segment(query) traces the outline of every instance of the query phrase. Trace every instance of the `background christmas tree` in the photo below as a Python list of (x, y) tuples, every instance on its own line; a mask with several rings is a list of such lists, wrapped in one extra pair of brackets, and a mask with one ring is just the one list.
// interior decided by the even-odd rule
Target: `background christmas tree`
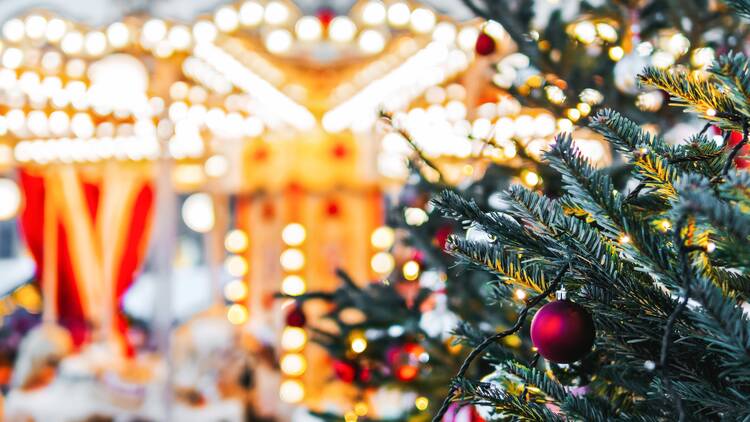
[[(614, 111), (602, 110), (590, 122), (630, 164), (630, 176), (639, 183), (628, 193), (620, 193), (608, 172), (594, 168), (579, 152), (569, 134), (560, 134), (545, 159), (561, 174), (566, 194), (556, 200), (516, 186), (504, 193), (512, 207), (503, 213), (485, 211), (470, 201), (447, 191), (436, 200), (437, 207), (462, 223), (480, 227), (494, 237), (489, 243), (452, 237), (447, 248), (463, 262), (486, 269), (499, 277), (495, 283), (522, 286), (533, 292), (512, 328), (487, 337), (465, 336), (476, 348), (472, 358), (482, 355), (497, 365), (495, 373), (481, 381), (469, 380), (460, 373), (443, 408), (451, 401), (481, 405), (487, 418), (516, 418), (535, 420), (747, 420), (750, 416), (748, 371), (750, 324), (743, 309), (748, 294), (749, 176), (732, 168), (748, 137), (750, 61), (741, 53), (721, 55), (706, 73), (696, 73), (677, 66), (667, 69), (648, 68), (639, 79), (644, 85), (667, 91), (676, 103), (721, 129), (726, 140), (739, 131), (740, 142), (718, 144), (703, 131), (673, 147), (643, 131), (638, 125)], [(526, 327), (528, 315), (536, 312), (530, 333), (544, 361), (530, 364), (510, 359), (497, 341)], [(585, 319), (592, 317), (596, 330), (594, 351), (575, 349), (594, 333)], [(570, 300), (556, 300), (536, 309), (564, 284)]]

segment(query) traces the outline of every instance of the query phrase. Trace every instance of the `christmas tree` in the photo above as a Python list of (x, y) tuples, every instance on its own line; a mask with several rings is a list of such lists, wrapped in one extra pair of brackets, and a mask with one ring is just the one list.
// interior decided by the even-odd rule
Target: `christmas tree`
[[(330, 317), (336, 327), (317, 331), (317, 340), (326, 347), (334, 359), (334, 371), (339, 379), (358, 385), (362, 392), (385, 384), (420, 393), (407, 413), (395, 413), (384, 419), (422, 419), (438, 410), (441, 399), (449, 393), (461, 403), (488, 404), (477, 392), (503, 382), (502, 392), (512, 392), (523, 406), (533, 401), (537, 386), (521, 382), (520, 376), (504, 366), (510, 361), (528, 369), (530, 364), (538, 365), (527, 333), (516, 330), (498, 343), (491, 342), (487, 358), (472, 365), (455, 386), (450, 384), (450, 376), (458, 371), (470, 348), (450, 344), (457, 337), (466, 346), (477, 347), (494, 327), (512, 327), (516, 321), (514, 309), (528, 297), (546, 290), (544, 265), (525, 269), (526, 258), (496, 262), (492, 272), (482, 274), (484, 260), (498, 238), (479, 221), (467, 220), (463, 214), (452, 224), (436, 215), (425, 202), (447, 187), (443, 183), (426, 181), (417, 170), (389, 215), (389, 225), (401, 230), (395, 251), (399, 269), (388, 283), (373, 283), (362, 287), (342, 273), (343, 286), (333, 293), (312, 293), (298, 299), (325, 299), (333, 305)], [(703, 39), (704, 30), (712, 25), (727, 34), (737, 20), (716, 8), (714, 18), (692, 33), (685, 48), (682, 33), (665, 29), (675, 22), (674, 14), (664, 18), (665, 2), (652, 2), (645, 8), (607, 2), (596, 9), (584, 4), (585, 18), (564, 21), (560, 10), (552, 14), (543, 36), (532, 30), (532, 9), (518, 8), (498, 19), (529, 62), (517, 69), (516, 77), (509, 83), (503, 72), (508, 70), (506, 59), (518, 60), (517, 54), (499, 60), (494, 81), (526, 106), (541, 106), (573, 124), (605, 101), (625, 110), (624, 114), (640, 123), (657, 121), (663, 128), (680, 116), (673, 109), (661, 108), (663, 93), (655, 89), (641, 90), (636, 86), (635, 75), (643, 67), (655, 61), (652, 52), (638, 52), (641, 32), (652, 41), (639, 46), (643, 49), (667, 37), (675, 45), (671, 60), (692, 65), (693, 70), (705, 68), (707, 52), (736, 43), (736, 38), (726, 36), (720, 43)], [(474, 204), (475, 211), (493, 209), (505, 218), (514, 214), (504, 208), (514, 200), (492, 194), (505, 188), (509, 180), (519, 175), (522, 166), (532, 167), (543, 176), (545, 192), (555, 197), (559, 194), (558, 176), (526, 149), (526, 145), (515, 140), (523, 165), (495, 165), (476, 183), (451, 190), (436, 202), (443, 211), (448, 204)], [(464, 266), (458, 266), (440, 250), (446, 233), (454, 234), (448, 246), (455, 255), (461, 245), (470, 245), (475, 255), (461, 255)], [(593, 375), (599, 367), (591, 363), (582, 368), (557, 370), (561, 380), (577, 380)], [(630, 199), (634, 207), (648, 207), (653, 200), (650, 184), (637, 185)], [(723, 152), (708, 133), (703, 133), (703, 142), (690, 153), (711, 155), (716, 161)], [(495, 52), (494, 40), (482, 33), (477, 41), (477, 54)], [(618, 168), (600, 172), (611, 172), (612, 184), (621, 187), (620, 177), (628, 174)], [(414, 167), (435, 172), (429, 161), (417, 154)], [(366, 416), (367, 408), (360, 403), (344, 416)], [(523, 283), (485, 283), (494, 275), (506, 280), (519, 277)], [(562, 208), (571, 215), (586, 221), (586, 209)], [(453, 337), (447, 335), (458, 317), (465, 322), (457, 327)], [(331, 420), (341, 420), (341, 413), (319, 415)], [(590, 23), (595, 31), (593, 40), (585, 34)], [(532, 195), (531, 191), (513, 187), (509, 191)], [(501, 413), (525, 418), (533, 413)], [(693, 158), (686, 150), (682, 152), (689, 164)], [(491, 9), (479, 13), (492, 19)], [(415, 288), (415, 276), (425, 281)], [(468, 382), (489, 374), (483, 382)], [(584, 318), (589, 311), (575, 308)], [(573, 393), (591, 388), (586, 384)], [(612, 39), (607, 28), (616, 29)], [(537, 304), (547, 296), (537, 296)], [(601, 248), (612, 246), (602, 241)], [(625, 48), (631, 52), (623, 58)]]
[[(479, 242), (451, 236), (446, 247), (461, 261), (496, 274), (495, 284), (525, 288), (531, 293), (512, 327), (496, 327), (494, 335), (476, 336), (468, 328), (458, 330), (474, 348), (452, 384), (451, 392), (434, 420), (439, 420), (451, 402), (478, 404), (487, 418), (514, 418), (536, 420), (746, 420), (750, 418), (748, 364), (750, 357), (750, 323), (744, 310), (750, 284), (748, 276), (750, 176), (733, 168), (748, 139), (750, 60), (742, 53), (730, 53), (720, 56), (706, 72), (696, 73), (677, 66), (667, 69), (647, 68), (638, 79), (643, 85), (667, 91), (674, 102), (721, 130), (724, 142), (719, 144), (703, 130), (675, 146), (645, 132), (637, 124), (614, 111), (602, 110), (592, 118), (590, 127), (601, 134), (627, 160), (633, 188), (620, 193), (607, 169), (597, 169), (580, 154), (570, 134), (561, 134), (544, 157), (562, 176), (565, 194), (556, 200), (516, 185), (504, 193), (511, 208), (502, 212), (487, 212), (471, 201), (447, 191), (433, 202), (445, 215), (488, 232), (492, 240)], [(527, 362), (510, 359), (498, 340), (526, 329), (531, 315), (530, 334), (540, 359)], [(479, 355), (494, 363), (496, 371), (480, 380), (466, 378), (465, 371)], [(742, 2), (741, 12), (747, 17), (747, 3)], [(555, 291), (559, 300), (550, 300)]]

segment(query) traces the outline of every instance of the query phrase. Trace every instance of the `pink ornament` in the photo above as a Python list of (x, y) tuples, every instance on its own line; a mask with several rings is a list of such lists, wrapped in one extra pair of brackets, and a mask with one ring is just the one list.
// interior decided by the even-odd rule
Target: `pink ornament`
[(531, 325), (531, 338), (540, 355), (550, 361), (558, 363), (569, 363), (577, 361), (586, 355), (593, 345), (595, 333), (592, 317), (586, 309), (576, 303), (566, 300), (558, 300), (544, 305), (535, 315)]

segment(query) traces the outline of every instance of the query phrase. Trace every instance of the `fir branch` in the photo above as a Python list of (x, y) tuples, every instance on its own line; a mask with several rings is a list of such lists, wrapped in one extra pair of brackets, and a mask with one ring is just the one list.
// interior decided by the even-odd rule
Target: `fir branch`
[(725, 2), (735, 9), (739, 15), (750, 19), (750, 0), (725, 0)]
[(732, 121), (727, 119), (736, 118), (737, 111), (731, 99), (726, 96), (713, 80), (704, 78), (682, 69), (661, 69), (648, 66), (638, 78), (641, 84), (664, 90), (670, 94), (675, 105), (682, 106), (701, 114), (703, 118), (713, 121), (725, 128)]
[(568, 191), (563, 201), (586, 211), (608, 234), (612, 238), (617, 238), (622, 231), (622, 223), (621, 219), (622, 203), (620, 196), (613, 194), (614, 189), (611, 177), (606, 172), (595, 169), (576, 147), (570, 135), (567, 133), (556, 136), (554, 145), (545, 155), (554, 169), (561, 173), (564, 185)]
[[(491, 345), (501, 339), (519, 331), (527, 318), (528, 312), (546, 298), (561, 284), (563, 277), (570, 267), (570, 260), (567, 260), (562, 266), (553, 280), (549, 285), (545, 291), (527, 301), (525, 305), (519, 313), (516, 322), (511, 328), (487, 337), (484, 341), (471, 351), (462, 364), (455, 378), (462, 379), (473, 361), (478, 357)], [(455, 383), (450, 390), (432, 421), (437, 422), (441, 421), (448, 409), (452, 398), (456, 391)]]
[(689, 252), (686, 241), (683, 237), (683, 233), (688, 223), (688, 219), (687, 215), (681, 215), (678, 220), (674, 230), (675, 244), (678, 249), (678, 253), (680, 260), (680, 266), (683, 279), (683, 294), (674, 310), (668, 318), (665, 325), (660, 354), (659, 367), (664, 384), (668, 392), (675, 404), (678, 414), (678, 421), (681, 422), (685, 421), (686, 416), (684, 404), (679, 394), (676, 393), (672, 385), (668, 371), (668, 366), (669, 348), (671, 344), (672, 331), (675, 323), (685, 309), (688, 301), (692, 292), (692, 270), (689, 258)]

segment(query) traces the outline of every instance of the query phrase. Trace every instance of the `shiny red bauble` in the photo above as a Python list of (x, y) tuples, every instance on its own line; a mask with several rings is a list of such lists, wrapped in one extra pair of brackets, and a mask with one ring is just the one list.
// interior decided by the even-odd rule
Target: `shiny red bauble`
[(332, 365), (334, 373), (338, 379), (347, 383), (351, 383), (355, 380), (357, 373), (357, 369), (355, 365), (349, 362), (344, 361), (340, 360), (335, 360)]
[(386, 352), (386, 360), (389, 364), (396, 379), (403, 382), (410, 382), (417, 378), (420, 372), (420, 367), (421, 363), (420, 358), (425, 353), (425, 349), (420, 345), (416, 343), (409, 342), (401, 345), (390, 347)]
[(589, 352), (593, 344), (595, 336), (595, 330), (593, 320), (589, 312), (581, 306), (568, 300), (558, 300), (544, 305), (536, 314), (531, 324), (531, 339), (539, 354), (547, 360), (558, 363), (570, 363), (581, 359)]
[(286, 316), (286, 325), (294, 327), (304, 327), (306, 324), (306, 317), (303, 311), (301, 306), (295, 304)]
[(493, 54), (496, 50), (496, 43), (495, 39), (483, 32), (478, 35), (475, 46), (475, 50), (477, 54), (483, 56), (487, 56)]

